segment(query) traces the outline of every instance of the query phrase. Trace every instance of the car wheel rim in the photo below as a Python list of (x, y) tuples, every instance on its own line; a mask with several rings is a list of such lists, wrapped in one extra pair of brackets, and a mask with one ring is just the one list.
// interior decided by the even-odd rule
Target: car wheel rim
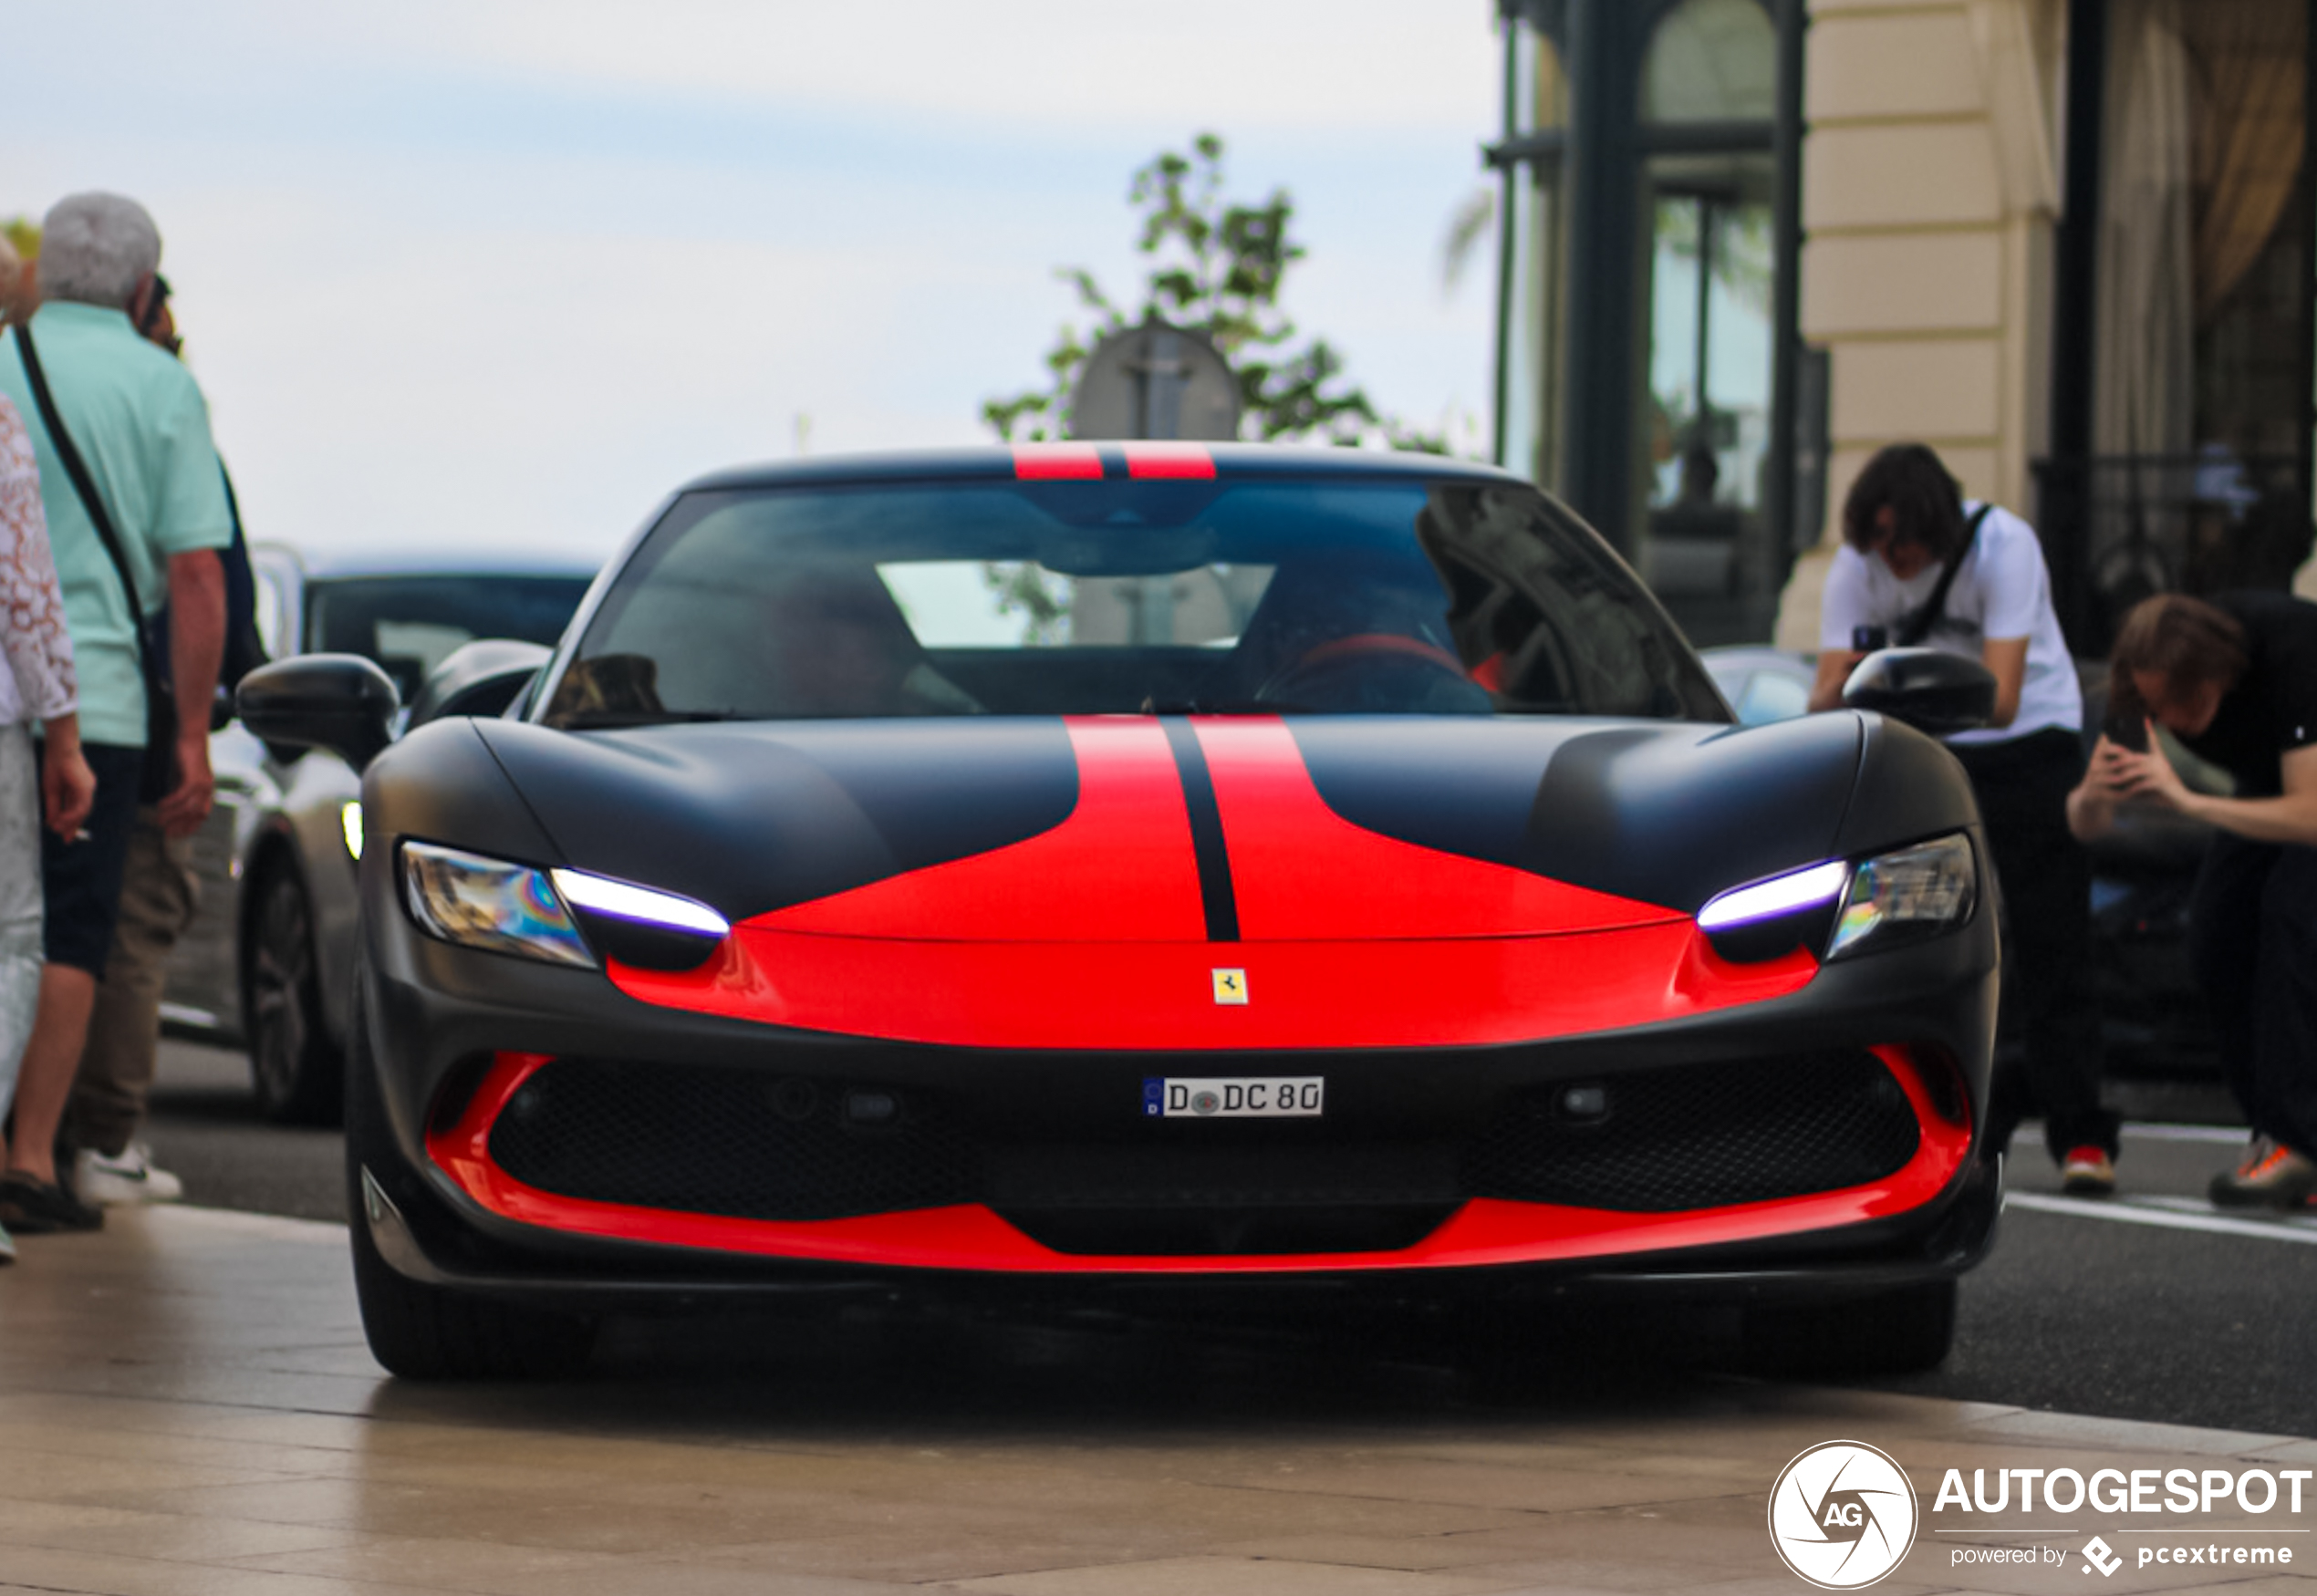
[(254, 946), (251, 969), (252, 1061), (261, 1093), (272, 1104), (286, 1101), (296, 1090), (310, 1030), (305, 998), (312, 969), (309, 926), (302, 892), (293, 882), (280, 880), (268, 890)]

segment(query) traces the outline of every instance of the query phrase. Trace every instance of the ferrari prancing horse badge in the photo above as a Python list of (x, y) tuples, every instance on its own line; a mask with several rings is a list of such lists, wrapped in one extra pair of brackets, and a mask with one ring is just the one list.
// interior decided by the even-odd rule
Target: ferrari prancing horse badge
[(1239, 969), (1216, 969), (1212, 970), (1213, 995), (1214, 1002), (1219, 1005), (1246, 1005), (1249, 1000), (1245, 971)]

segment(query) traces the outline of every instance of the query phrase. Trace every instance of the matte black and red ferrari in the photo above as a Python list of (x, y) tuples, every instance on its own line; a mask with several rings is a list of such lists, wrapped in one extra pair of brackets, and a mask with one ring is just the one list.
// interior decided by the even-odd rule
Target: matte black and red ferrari
[(1959, 765), (1896, 714), (1962, 716), (1951, 671), (1900, 654), (1869, 660), (1853, 697), (1886, 705), (1742, 730), (1667, 616), (1600, 539), (1530, 484), (1484, 467), (1377, 452), (1125, 443), (826, 460), (707, 477), (679, 492), (599, 579), (558, 648), (502, 717), (434, 719), (388, 745), (393, 690), (363, 662), (308, 657), (252, 677), (241, 704), (255, 730), (365, 757), (362, 932), (348, 1091), (354, 1259), (370, 1345), (390, 1370), (423, 1376), (569, 1366), (605, 1309), (851, 1286), (1366, 1291), (1515, 1305), (1586, 1287), (1739, 1298), (1798, 1336), (1834, 1336), (1853, 1365), (1936, 1363), (1948, 1344), (1955, 1278), (1987, 1245), (2000, 1177), (1975, 1145), (1989, 1070), (1997, 940), (1976, 808)]

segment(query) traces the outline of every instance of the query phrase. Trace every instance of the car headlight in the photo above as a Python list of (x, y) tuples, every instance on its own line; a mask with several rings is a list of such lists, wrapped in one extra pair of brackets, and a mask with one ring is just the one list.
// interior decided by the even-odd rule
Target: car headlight
[(361, 858), (363, 844), (363, 819), (362, 807), (358, 800), (348, 800), (342, 803), (339, 814), (343, 841), (349, 857), (358, 864)]
[(1859, 864), (1852, 877), (1827, 945), (1827, 959), (1927, 938), (1967, 922), (1977, 900), (1978, 871), (1969, 839), (1959, 833), (1884, 855)]
[(402, 851), (405, 894), (413, 917), (429, 933), (452, 943), (593, 969), (599, 953), (618, 962), (661, 969), (689, 969), (703, 962), (731, 929), (722, 915), (694, 899), (564, 866), (545, 870), (426, 843), (404, 842)]
[(544, 871), (435, 845), (406, 840), (401, 847), (405, 898), (410, 914), (421, 928), (445, 942), (572, 966), (594, 969), (597, 962)]
[(1976, 861), (1968, 837), (1957, 834), (1857, 862), (1830, 861), (1734, 888), (1712, 898), (1698, 914), (1698, 923), (1722, 957), (1749, 963), (1779, 957), (1799, 947), (1815, 948), (1828, 961), (1938, 934), (1968, 921), (1977, 899)]

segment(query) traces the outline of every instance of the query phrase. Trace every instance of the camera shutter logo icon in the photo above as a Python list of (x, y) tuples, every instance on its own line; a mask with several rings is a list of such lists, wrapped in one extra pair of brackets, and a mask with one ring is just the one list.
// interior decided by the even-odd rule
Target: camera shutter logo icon
[(1844, 1440), (1823, 1443), (1796, 1456), (1781, 1473), (1771, 1492), (1768, 1517), (1772, 1545), (1789, 1570), (1810, 1584), (1827, 1590), (1857, 1590), (1876, 1583), (1898, 1567), (1914, 1543), (1918, 1527), (1918, 1507), (1910, 1478), (1890, 1456), (1864, 1443)]

